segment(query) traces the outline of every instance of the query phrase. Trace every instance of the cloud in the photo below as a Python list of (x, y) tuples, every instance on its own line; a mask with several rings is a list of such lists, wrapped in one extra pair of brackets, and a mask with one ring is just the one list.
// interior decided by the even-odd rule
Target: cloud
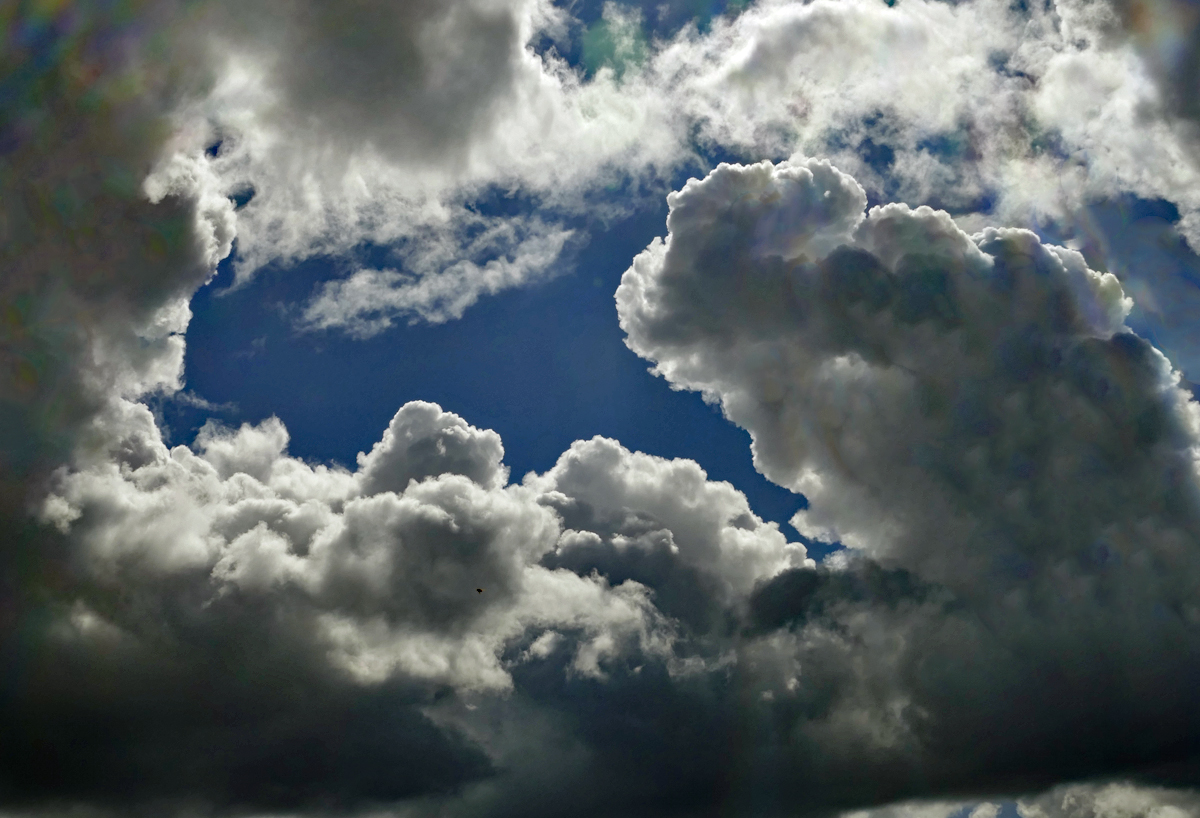
[(1187, 679), (1195, 678), (1199, 617), (1191, 592), (1196, 576), (1198, 409), (1163, 356), (1122, 325), (1130, 305), (1113, 276), (1090, 271), (1076, 252), (1042, 244), (1029, 231), (988, 229), (968, 238), (945, 213), (893, 204), (862, 212), (865, 196), (853, 179), (823, 162), (723, 166), (670, 197), (669, 234), (635, 259), (616, 295), (627, 343), (675, 387), (702, 391), (752, 435), (755, 463), (771, 480), (806, 494), (811, 504), (793, 520), (802, 533), (852, 547), (827, 573), (794, 568), (761, 585), (750, 602), (760, 628), (785, 633), (802, 668), (786, 729), (813, 742), (837, 776), (869, 775), (876, 792), (916, 795), (905, 781), (922, 780), (925, 795), (1031, 789), (1074, 777), (1174, 764), (1196, 753), (1200, 726), (1189, 714)]
[[(137, 99), (120, 97), (120, 120), (143, 134), (118, 152), (95, 146), (102, 155), (141, 157), (116, 175), (139, 183), (153, 163), (161, 166), (148, 192), (202, 197), (196, 238), (206, 259), (223, 257), (236, 231), (238, 282), (262, 267), (322, 256), (345, 258), (366, 244), (395, 248), (395, 268), (360, 266), (350, 277), (328, 283), (305, 308), (303, 326), (369, 335), (398, 318), (443, 321), (457, 317), (481, 295), (539, 280), (559, 268), (569, 218), (623, 206), (597, 194), (613, 185), (650, 190), (710, 149), (761, 158), (828, 156), (857, 176), (875, 198), (945, 207), (977, 224), (1074, 223), (1071, 215), (1090, 200), (1127, 193), (1176, 203), (1183, 235), (1193, 236), (1197, 209), (1193, 136), (1180, 94), (1170, 91), (1189, 59), (1187, 8), (1167, 1), (1133, 6), (1071, 3), (1015, 9), (994, 0), (959, 3), (763, 3), (713, 20), (704, 32), (687, 25), (665, 39), (646, 39), (638, 12), (610, 3), (597, 27), (638, 43), (640, 57), (618, 71), (602, 60), (588, 72), (568, 66), (548, 44), (569, 50), (582, 32), (567, 10), (541, 0), (359, 3), (348, 9), (318, 0), (286, 0), (266, 13), (252, 5), (212, 0), (183, 8), (167, 2), (147, 6), (144, 26), (121, 32), (121, 45), (101, 60), (101, 93), (123, 94), (120, 77), (152, 85)], [(541, 221), (486, 210), (489, 200), (515, 195), (543, 212)], [(101, 20), (86, 19), (56, 41), (100, 42)], [(1167, 43), (1163, 21), (1179, 18), (1182, 35)], [(79, 111), (98, 141), (108, 126)], [(15, 124), (9, 142), (53, 144), (54, 140), (27, 140)], [(63, 109), (50, 118), (62, 129), (75, 115)], [(84, 167), (90, 161), (63, 157), (58, 167)], [(242, 199), (252, 192), (235, 217), (226, 197)], [(184, 291), (205, 278), (194, 273)]]
[[(687, 27), (666, 43), (637, 39), (633, 17), (611, 6), (604, 24), (638, 45), (585, 78), (532, 39), (567, 36), (561, 10), (528, 1), (338, 5), (294, 0), (264, 11), (241, 3), (147, 4), (127, 28), (74, 6), (50, 16), (50, 36), (2, 52), (16, 102), (0, 124), (5, 157), (2, 404), (2, 656), (0, 800), (17, 808), (159, 813), (405, 809), (415, 814), (634, 815), (724, 808), (753, 814), (825, 813), (908, 798), (1019, 795), (1081, 778), (1194, 783), (1197, 749), (1196, 456), (1200, 417), (1165, 358), (1123, 326), (1130, 304), (1117, 280), (1024, 230), (988, 228), (968, 237), (957, 224), (1067, 217), (1079, 203), (1123, 191), (1176, 202), (1185, 236), (1197, 219), (1188, 116), (1107, 5), (1015, 12), (999, 4), (763, 3), (702, 33)], [(542, 277), (569, 239), (558, 217), (586, 211), (603, 186), (659, 180), (692, 159), (692, 141), (793, 162), (721, 167), (671, 197), (670, 235), (639, 256), (616, 297), (630, 345), (675, 386), (699, 390), (752, 433), (759, 469), (812, 500), (796, 527), (851, 547), (820, 566), (696, 464), (635, 454), (604, 438), (575, 443), (551, 471), (510, 486), (500, 438), (430, 404), (406, 404), (354, 473), (291, 458), (283, 423), (203, 428), (193, 448), (168, 448), (141, 397), (179, 389), (189, 299), (238, 239), (238, 281), (264, 265), (391, 245), (397, 269), (366, 269), (322, 288), (304, 316), (310, 326), (370, 335), (398, 319), (451, 320), (481, 295)], [(1022, 808), (1050, 815), (1188, 809), (1185, 795), (1122, 784), (1035, 797)], [(898, 204), (863, 210), (882, 197), (945, 204), (957, 215)], [(543, 209), (543, 222), (504, 213), (505, 196)], [(831, 153), (862, 177), (859, 182), (813, 154)], [(15, 510), (34, 499), (36, 521)]]
[[(562, 268), (568, 221), (627, 212), (706, 151), (757, 158), (827, 156), (858, 177), (875, 199), (941, 206), (977, 225), (1063, 223), (1088, 201), (1126, 194), (1172, 201), (1181, 213), (1180, 230), (1194, 239), (1198, 208), (1193, 128), (1172, 85), (1189, 59), (1184, 45), (1163, 46), (1161, 19), (1186, 21), (1186, 8), (1167, 2), (1134, 6), (1072, 3), (1015, 8), (995, 0), (882, 4), (870, 0), (800, 4), (771, 0), (655, 39), (637, 10), (610, 2), (598, 24), (584, 32), (566, 9), (540, 0), (330, 4), (321, 0), (290, 0), (272, 5), (269, 18), (255, 5), (211, 0), (182, 7), (166, 2), (148, 6), (143, 27), (122, 32), (122, 48), (100, 72), (115, 95), (122, 75), (153, 85), (135, 104), (123, 96), (121, 121), (142, 130), (141, 159), (119, 174), (139, 182), (157, 161), (156, 196), (203, 186), (206, 256), (221, 258), (236, 231), (238, 283), (262, 268), (316, 257), (349, 258), (366, 245), (393, 248), (392, 266), (353, 265), (350, 277), (326, 283), (306, 307), (301, 324), (312, 329), (343, 328), (361, 337), (386, 329), (396, 318), (441, 321), (456, 318), (481, 295), (537, 281)], [(558, 56), (599, 38), (610, 45), (633, 43), (639, 59), (594, 58), (592, 68), (573, 68)], [(540, 221), (490, 206), (512, 196), (540, 212)], [(631, 194), (624, 204), (602, 194), (617, 187)], [(60, 110), (53, 119), (63, 128), (73, 114)], [(238, 199), (236, 220), (227, 197)]]
[[(33, 571), (60, 571), (60, 583), (18, 603), (18, 618), (31, 624), (21, 642), (5, 639), (5, 661), (27, 669), (9, 680), (0, 717), (13, 750), (0, 756), (0, 795), (7, 804), (116, 806), (172, 813), (192, 804), (221, 811), (349, 809), (455, 790), (516, 763), (478, 723), (453, 724), (443, 711), (480, 706), (503, 709), (508, 698), (548, 715), (537, 689), (523, 688), (525, 666), (554, 667), (563, 684), (602, 694), (610, 679), (627, 677), (633, 667), (657, 667), (656, 689), (720, 664), (721, 644), (681, 647), (695, 610), (732, 617), (754, 583), (787, 567), (806, 564), (803, 549), (751, 513), (743, 495), (724, 483), (710, 483), (696, 464), (637, 455), (601, 438), (577, 444), (546, 474), (509, 486), (500, 439), (427, 402), (404, 405), (355, 473), (308, 464), (286, 455), (287, 431), (276, 418), (235, 430), (209, 424), (197, 435), (196, 449), (165, 447), (147, 407), (120, 400), (100, 419), (107, 447), (59, 471), (39, 513), (44, 528)], [(617, 548), (598, 566), (577, 548), (582, 542)], [(65, 745), (67, 735), (91, 736)]]
[(693, 632), (702, 634), (725, 626), (720, 617), (741, 605), (757, 581), (793, 567), (809, 564), (803, 546), (788, 543), (774, 525), (765, 524), (753, 514), (742, 494), (727, 483), (710, 482), (701, 467), (688, 460), (670, 461), (626, 450), (611, 440), (577, 441), (544, 476), (529, 483), (543, 490), (546, 503), (560, 514), (566, 529), (553, 553), (542, 559), (545, 565), (566, 567), (583, 576), (595, 570), (612, 581), (629, 578), (655, 589), (655, 604), (665, 613), (688, 624)]
[[(538, 223), (527, 227), (515, 218), (505, 219), (477, 220), (486, 226), (481, 234), (468, 242), (455, 242), (463, 237), (458, 230), (437, 243), (425, 238), (413, 253), (403, 255), (405, 272), (393, 269), (361, 269), (346, 278), (325, 282), (304, 308), (301, 326), (310, 330), (338, 329), (361, 339), (389, 329), (396, 317), (439, 323), (458, 318), (481, 297), (543, 278), (562, 253), (573, 232)], [(470, 259), (498, 252), (509, 254), (478, 261)]]
[(753, 157), (826, 156), (857, 176), (876, 198), (945, 207), (957, 214), (979, 213), (990, 224), (1026, 224), (1065, 219), (1090, 198), (1110, 198), (1122, 193), (1169, 200), (1181, 207), (1185, 233), (1194, 237), (1196, 156), (1191, 132), (1164, 107), (1161, 87), (1130, 39), (1117, 36), (1114, 7), (1101, 3), (1019, 7), (981, 0), (969, 3), (814, 3), (764, 2), (732, 19), (716, 21), (710, 34), (679, 37), (655, 59), (658, 72), (676, 79), (679, 102), (716, 145), (739, 146)]
[[(22, 10), (10, 28), (11, 46), (4, 49), (0, 71), (10, 78), (0, 136), (5, 155), (0, 210), (3, 321), (0, 384), (0, 467), (8, 480), (33, 479), (67, 455), (88, 419), (114, 395), (134, 396), (178, 387), (190, 295), (229, 251), (235, 228), (234, 213), (207, 164), (183, 157), (161, 162), (171, 130), (166, 113), (183, 92), (162, 69), (161, 61), (137, 51), (138, 27), (115, 22), (91, 7), (49, 14), (43, 21), (26, 20)], [(146, 25), (161, 25), (164, 7), (145, 3)], [(43, 36), (17, 39), (14, 32), (40, 30)]]
[(981, 804), (972, 809), (970, 803), (926, 802), (905, 802), (875, 809), (844, 813), (842, 818), (948, 818), (965, 815), (971, 818), (994, 818), (998, 810), (996, 805), (989, 803)]
[[(214, 2), (179, 26), (183, 39), (205, 43), (212, 90), (179, 115), (199, 140), (222, 138), (211, 165), (228, 191), (252, 188), (256, 196), (239, 212), (238, 279), (244, 281), (263, 265), (345, 254), (366, 243), (399, 248), (394, 269), (367, 266), (322, 288), (305, 309), (304, 326), (369, 336), (399, 318), (441, 321), (457, 317), (481, 295), (541, 279), (561, 266), (567, 219), (624, 206), (599, 193), (616, 185), (650, 192), (706, 152), (760, 159), (829, 157), (863, 183), (873, 200), (943, 207), (972, 227), (1014, 225), (1083, 231), (1076, 215), (1088, 204), (1127, 195), (1170, 201), (1180, 210), (1179, 230), (1196, 244), (1198, 212), (1195, 129), (1177, 88), (1191, 54), (1189, 12), (1179, 3), (1021, 5), (984, 0), (963, 3), (765, 2), (651, 39), (639, 11), (612, 2), (585, 32), (564, 8), (536, 2), (358, 5), (342, 25), (326, 25), (326, 5), (312, 0), (275, 8), (276, 22), (268, 27), (240, 6)], [(543, 223), (505, 214), (481, 215), (493, 198), (516, 195), (540, 210)], [(572, 68), (556, 55), (579, 46), (584, 67)]]
[[(665, 111), (651, 102), (657, 88), (605, 71), (586, 81), (551, 50), (534, 51), (533, 41), (566, 37), (567, 12), (543, 0), (359, 3), (350, 8), (317, 0), (272, 5), (270, 16), (242, 4), (213, 0), (169, 29), (178, 40), (199, 42), (213, 80), (210, 92), (181, 107), (178, 116), (198, 149), (216, 143), (209, 161), (229, 192), (252, 189), (255, 194), (239, 212), (236, 276), (240, 284), (267, 264), (287, 264), (315, 256), (341, 257), (366, 244), (396, 248), (400, 270), (363, 270), (326, 286), (308, 306), (303, 324), (312, 328), (345, 327), (359, 335), (380, 331), (397, 315), (439, 321), (455, 318), (480, 295), (537, 280), (552, 271), (570, 231), (561, 226), (567, 216), (616, 206), (583, 203), (579, 193), (670, 169), (680, 154), (680, 140)], [(516, 195), (545, 214), (544, 222), (504, 213), (488, 214), (489, 202)]]
[(476, 429), (455, 415), (443, 412), (435, 403), (409, 402), (396, 414), (381, 440), (369, 454), (358, 457), (363, 493), (370, 494), (386, 491), (402, 492), (412, 480), (418, 481), (443, 474), (460, 474), (487, 488), (497, 488), (507, 484), (508, 470), (501, 463), (504, 451), (499, 436), (494, 431)]
[(1200, 800), (1194, 790), (1172, 790), (1134, 785), (1122, 782), (1103, 785), (1075, 785), (1058, 788), (1033, 799), (1023, 800), (1019, 803), (1019, 812), (1022, 818), (1136, 818), (1185, 818), (1200, 814)]

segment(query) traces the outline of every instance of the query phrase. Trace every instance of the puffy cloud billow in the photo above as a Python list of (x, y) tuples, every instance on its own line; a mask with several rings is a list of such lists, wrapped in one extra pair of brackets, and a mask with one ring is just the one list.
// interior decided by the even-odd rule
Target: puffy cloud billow
[[(644, 672), (661, 693), (729, 665), (728, 648), (754, 583), (806, 562), (804, 549), (752, 514), (743, 496), (727, 484), (710, 482), (696, 464), (635, 454), (602, 437), (575, 444), (548, 473), (508, 485), (500, 439), (427, 402), (404, 405), (355, 473), (306, 463), (286, 455), (288, 432), (275, 418), (236, 430), (207, 425), (192, 448), (166, 448), (146, 407), (123, 401), (105, 420), (109, 448), (58, 473), (38, 516), (54, 534), (27, 570), (55, 573), (56, 583), (17, 611), (22, 634), (5, 645), (5, 663), (20, 671), (7, 678), (3, 717), (6, 736), (0, 791), (7, 802), (109, 803), (154, 811), (192, 803), (207, 809), (355, 809), (453, 789), (500, 774), (515, 759), (487, 751), (495, 739), (466, 735), (498, 728), (482, 718), (464, 727), (433, 718), (449, 702), (494, 708), (509, 700), (554, 712), (559, 690), (542, 703), (543, 681), (522, 681), (532, 668), (552, 663), (560, 686), (586, 689), (602, 709), (608, 682)], [(621, 753), (624, 736), (609, 736), (607, 753)]]
[(1057, 779), (1139, 770), (1151, 779), (1193, 781), (1199, 725), (1190, 701), (1200, 667), (1197, 606), (1197, 437), (1200, 412), (1163, 356), (1121, 323), (1129, 305), (1114, 277), (1091, 271), (1075, 251), (1043, 245), (1028, 230), (988, 229), (967, 237), (945, 213), (890, 204), (863, 212), (866, 196), (856, 182), (824, 161), (722, 167), (670, 197), (669, 237), (650, 246), (625, 275), (616, 299), (629, 344), (675, 386), (702, 391), (753, 436), (756, 465), (772, 479), (807, 495), (811, 505), (793, 520), (802, 533), (850, 546), (833, 567), (784, 572), (759, 588), (751, 603), (759, 630), (788, 634), (805, 673), (782, 703), (788, 733), (820, 747), (820, 768), (882, 791), (1033, 788)]

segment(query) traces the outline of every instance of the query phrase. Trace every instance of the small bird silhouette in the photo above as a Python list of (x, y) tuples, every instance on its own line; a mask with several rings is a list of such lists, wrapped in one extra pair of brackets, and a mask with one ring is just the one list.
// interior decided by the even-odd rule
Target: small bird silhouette
[(477, 593), (478, 593), (482, 594), (484, 590), (483, 588), (478, 588), (476, 589)]

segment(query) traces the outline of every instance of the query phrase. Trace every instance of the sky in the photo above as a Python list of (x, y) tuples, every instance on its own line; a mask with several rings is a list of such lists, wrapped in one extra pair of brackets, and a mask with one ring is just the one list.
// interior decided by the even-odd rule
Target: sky
[(790, 816), (822, 818), (1193, 818), (1200, 810), (1200, 214), (1200, 7), (1189, 0), (666, 0), (13, 0), (0, 14), (0, 818), (359, 818)]

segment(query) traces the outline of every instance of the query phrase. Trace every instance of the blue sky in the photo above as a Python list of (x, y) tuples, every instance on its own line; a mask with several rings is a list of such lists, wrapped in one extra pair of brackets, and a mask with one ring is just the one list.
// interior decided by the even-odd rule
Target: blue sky
[[(665, 230), (665, 194), (660, 208), (646, 208), (612, 226), (589, 225), (588, 241), (551, 281), (486, 299), (457, 321), (433, 325), (422, 322), (398, 326), (367, 340), (350, 339), (336, 332), (305, 334), (295, 328), (294, 305), (304, 301), (318, 281), (339, 275), (337, 265), (321, 259), (305, 262), (293, 269), (265, 271), (244, 288), (228, 291), (228, 262), (192, 302), (194, 316), (188, 328), (187, 390), (211, 402), (237, 407), (218, 416), (228, 423), (257, 422), (274, 413), (283, 420), (291, 434), (291, 454), (353, 468), (356, 453), (369, 450), (398, 407), (410, 400), (429, 400), (479, 426), (500, 432), (514, 481), (529, 471), (546, 472), (572, 441), (603, 434), (631, 448), (667, 458), (684, 457), (698, 461), (712, 479), (728, 481), (746, 494), (757, 514), (783, 525), (804, 503), (802, 497), (769, 482), (753, 469), (748, 436), (695, 393), (673, 390), (624, 344), (612, 296), (632, 257)], [(164, 405), (165, 419), (179, 442), (186, 443), (211, 413), (178, 402)]]

